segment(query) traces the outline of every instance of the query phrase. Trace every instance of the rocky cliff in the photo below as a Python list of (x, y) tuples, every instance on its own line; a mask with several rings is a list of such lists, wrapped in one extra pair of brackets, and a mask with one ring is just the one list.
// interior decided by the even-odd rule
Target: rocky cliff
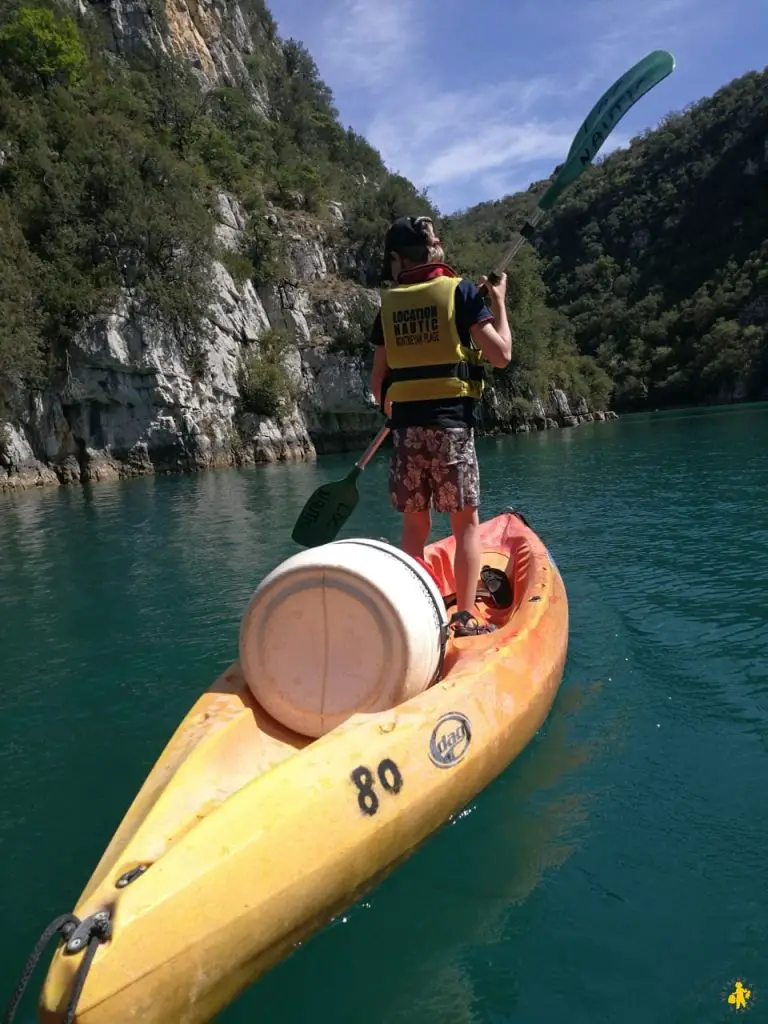
[[(317, 453), (364, 445), (383, 421), (366, 384), (370, 367), (363, 355), (339, 351), (338, 338), (350, 330), (350, 306), (365, 302), (374, 316), (376, 294), (350, 284), (323, 292), (323, 284), (336, 269), (335, 256), (319, 227), (313, 236), (293, 230), (281, 214), (268, 214), (278, 235), (287, 234), (287, 258), (283, 280), (256, 288), (250, 279), (237, 283), (223, 262), (215, 261), (211, 269), (216, 294), (200, 344), (204, 372), (199, 377), (190, 368), (181, 348), (155, 324), (120, 308), (84, 327), (68, 345), (66, 369), (43, 391), (15, 396), (13, 418), (0, 422), (0, 463), (5, 487), (96, 481), (146, 473), (204, 469), (219, 466), (314, 458)], [(241, 410), (239, 377), (251, 353), (258, 353), (260, 339), (275, 329), (283, 331), (287, 341), (279, 355), (296, 398), (281, 416), (271, 417)], [(235, 198), (222, 193), (219, 198), (218, 240), (231, 251), (238, 252), (245, 219)]]
[[(93, 319), (69, 342), (65, 370), (56, 374), (46, 389), (5, 396), (5, 418), (0, 419), (0, 486), (99, 481), (124, 475), (301, 458), (363, 443), (382, 422), (368, 389), (365, 353), (340, 351), (337, 338), (350, 330), (349, 306), (367, 305), (373, 318), (377, 294), (337, 280), (332, 288), (322, 286), (338, 272), (338, 256), (321, 225), (269, 205), (264, 217), (283, 250), (280, 280), (257, 287), (249, 279), (236, 281), (223, 261), (213, 261), (211, 272), (215, 293), (199, 342), (203, 374), (195, 374), (180, 347), (160, 326), (136, 313), (127, 288), (124, 301), (109, 316)], [(243, 62), (256, 50), (280, 44), (258, 32), (259, 21), (246, 22), (241, 4), (219, 0), (168, 0), (160, 17), (153, 0), (111, 0), (94, 8), (73, 0), (81, 17), (98, 19), (108, 31), (108, 46), (122, 58), (157, 52), (185, 60), (206, 90), (221, 85), (245, 89), (255, 107), (266, 117), (270, 110), (266, 88), (254, 84)], [(296, 399), (275, 418), (244, 411), (239, 401), (241, 371), (266, 332), (283, 330), (288, 341), (279, 355)], [(247, 218), (235, 196), (218, 194), (216, 235), (222, 250), (240, 254)], [(330, 203), (330, 222), (344, 221), (340, 203)], [(302, 206), (302, 196), (292, 196), (294, 206)]]
[[(89, 317), (67, 341), (62, 354), (42, 386), (7, 388), (0, 395), (0, 488), (97, 481), (123, 476), (315, 457), (319, 453), (362, 446), (383, 421), (367, 388), (370, 357), (363, 336), (379, 302), (377, 292), (367, 287), (365, 257), (344, 238), (345, 204), (328, 197), (319, 211), (300, 192), (283, 189), (284, 203), (267, 202), (262, 209), (247, 214), (236, 195), (218, 188), (214, 202), (216, 255), (209, 264), (212, 298), (199, 329), (193, 362), (181, 343), (137, 301), (124, 264), (119, 295), (109, 312)], [(203, 90), (239, 89), (262, 119), (274, 115), (268, 77), (253, 70), (282, 45), (265, 21), (259, 0), (167, 0), (162, 10), (154, 0), (110, 0), (90, 5), (71, 0), (82, 21), (96, 23), (116, 59), (129, 60), (160, 53), (180, 59), (192, 68)], [(482, 412), (486, 431), (571, 426), (594, 415), (585, 399), (573, 411), (563, 390), (550, 388), (548, 399), (534, 398), (523, 413), (490, 389)], [(236, 272), (255, 216), (281, 252), (279, 271), (267, 281)], [(245, 401), (249, 368), (278, 364), (284, 389), (280, 402)], [(255, 4), (261, 17), (246, 16)]]

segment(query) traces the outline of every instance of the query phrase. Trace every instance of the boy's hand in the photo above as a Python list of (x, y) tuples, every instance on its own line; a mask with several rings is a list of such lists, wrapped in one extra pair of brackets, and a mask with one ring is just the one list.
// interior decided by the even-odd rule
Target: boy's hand
[(503, 306), (505, 301), (507, 278), (506, 273), (501, 273), (499, 281), (495, 284), (491, 283), (486, 275), (481, 278), (478, 287), (485, 287), (486, 291), (493, 301), (499, 304), (499, 306)]

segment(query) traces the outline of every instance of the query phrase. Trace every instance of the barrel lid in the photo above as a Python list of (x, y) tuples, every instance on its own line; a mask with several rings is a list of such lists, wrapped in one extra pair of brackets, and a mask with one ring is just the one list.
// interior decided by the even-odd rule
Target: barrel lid
[(431, 682), (441, 656), (442, 622), (446, 614), (439, 592), (421, 566), (416, 574), (395, 555), (390, 544), (357, 543), (335, 542), (292, 556), (268, 575), (253, 596), (241, 622), (240, 658), (245, 680), (259, 702), (276, 720), (305, 735), (321, 735), (354, 714), (387, 710), (402, 701), (415, 686), (422, 689)]

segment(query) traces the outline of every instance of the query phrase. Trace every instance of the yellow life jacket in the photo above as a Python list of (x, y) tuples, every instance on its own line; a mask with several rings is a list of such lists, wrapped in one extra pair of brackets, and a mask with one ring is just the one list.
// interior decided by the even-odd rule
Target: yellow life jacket
[(455, 318), (455, 294), (461, 278), (442, 276), (421, 283), (397, 285), (382, 294), (381, 319), (388, 370), (384, 383), (386, 397), (394, 403), (467, 397), (480, 400), (484, 385), (481, 353), (477, 349), (464, 346), (457, 330)]

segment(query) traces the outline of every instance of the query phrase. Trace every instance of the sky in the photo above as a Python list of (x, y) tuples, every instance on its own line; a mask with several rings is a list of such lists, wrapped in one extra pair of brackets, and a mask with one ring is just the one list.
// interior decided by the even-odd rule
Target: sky
[(282, 38), (299, 38), (312, 53), (324, 81), (332, 89), (342, 124), (352, 127), (380, 151), (388, 168), (409, 178), (445, 215), (526, 188), (531, 182), (547, 178), (566, 153), (581, 122), (604, 90), (628, 68), (655, 48), (669, 50), (676, 59), (675, 71), (638, 102), (619, 124), (601, 150), (601, 157), (659, 121), (663, 116), (701, 98), (749, 70), (763, 70), (768, 62), (768, 0), (521, 0), (485, 0), (481, 3), (449, 0), (267, 0)]

